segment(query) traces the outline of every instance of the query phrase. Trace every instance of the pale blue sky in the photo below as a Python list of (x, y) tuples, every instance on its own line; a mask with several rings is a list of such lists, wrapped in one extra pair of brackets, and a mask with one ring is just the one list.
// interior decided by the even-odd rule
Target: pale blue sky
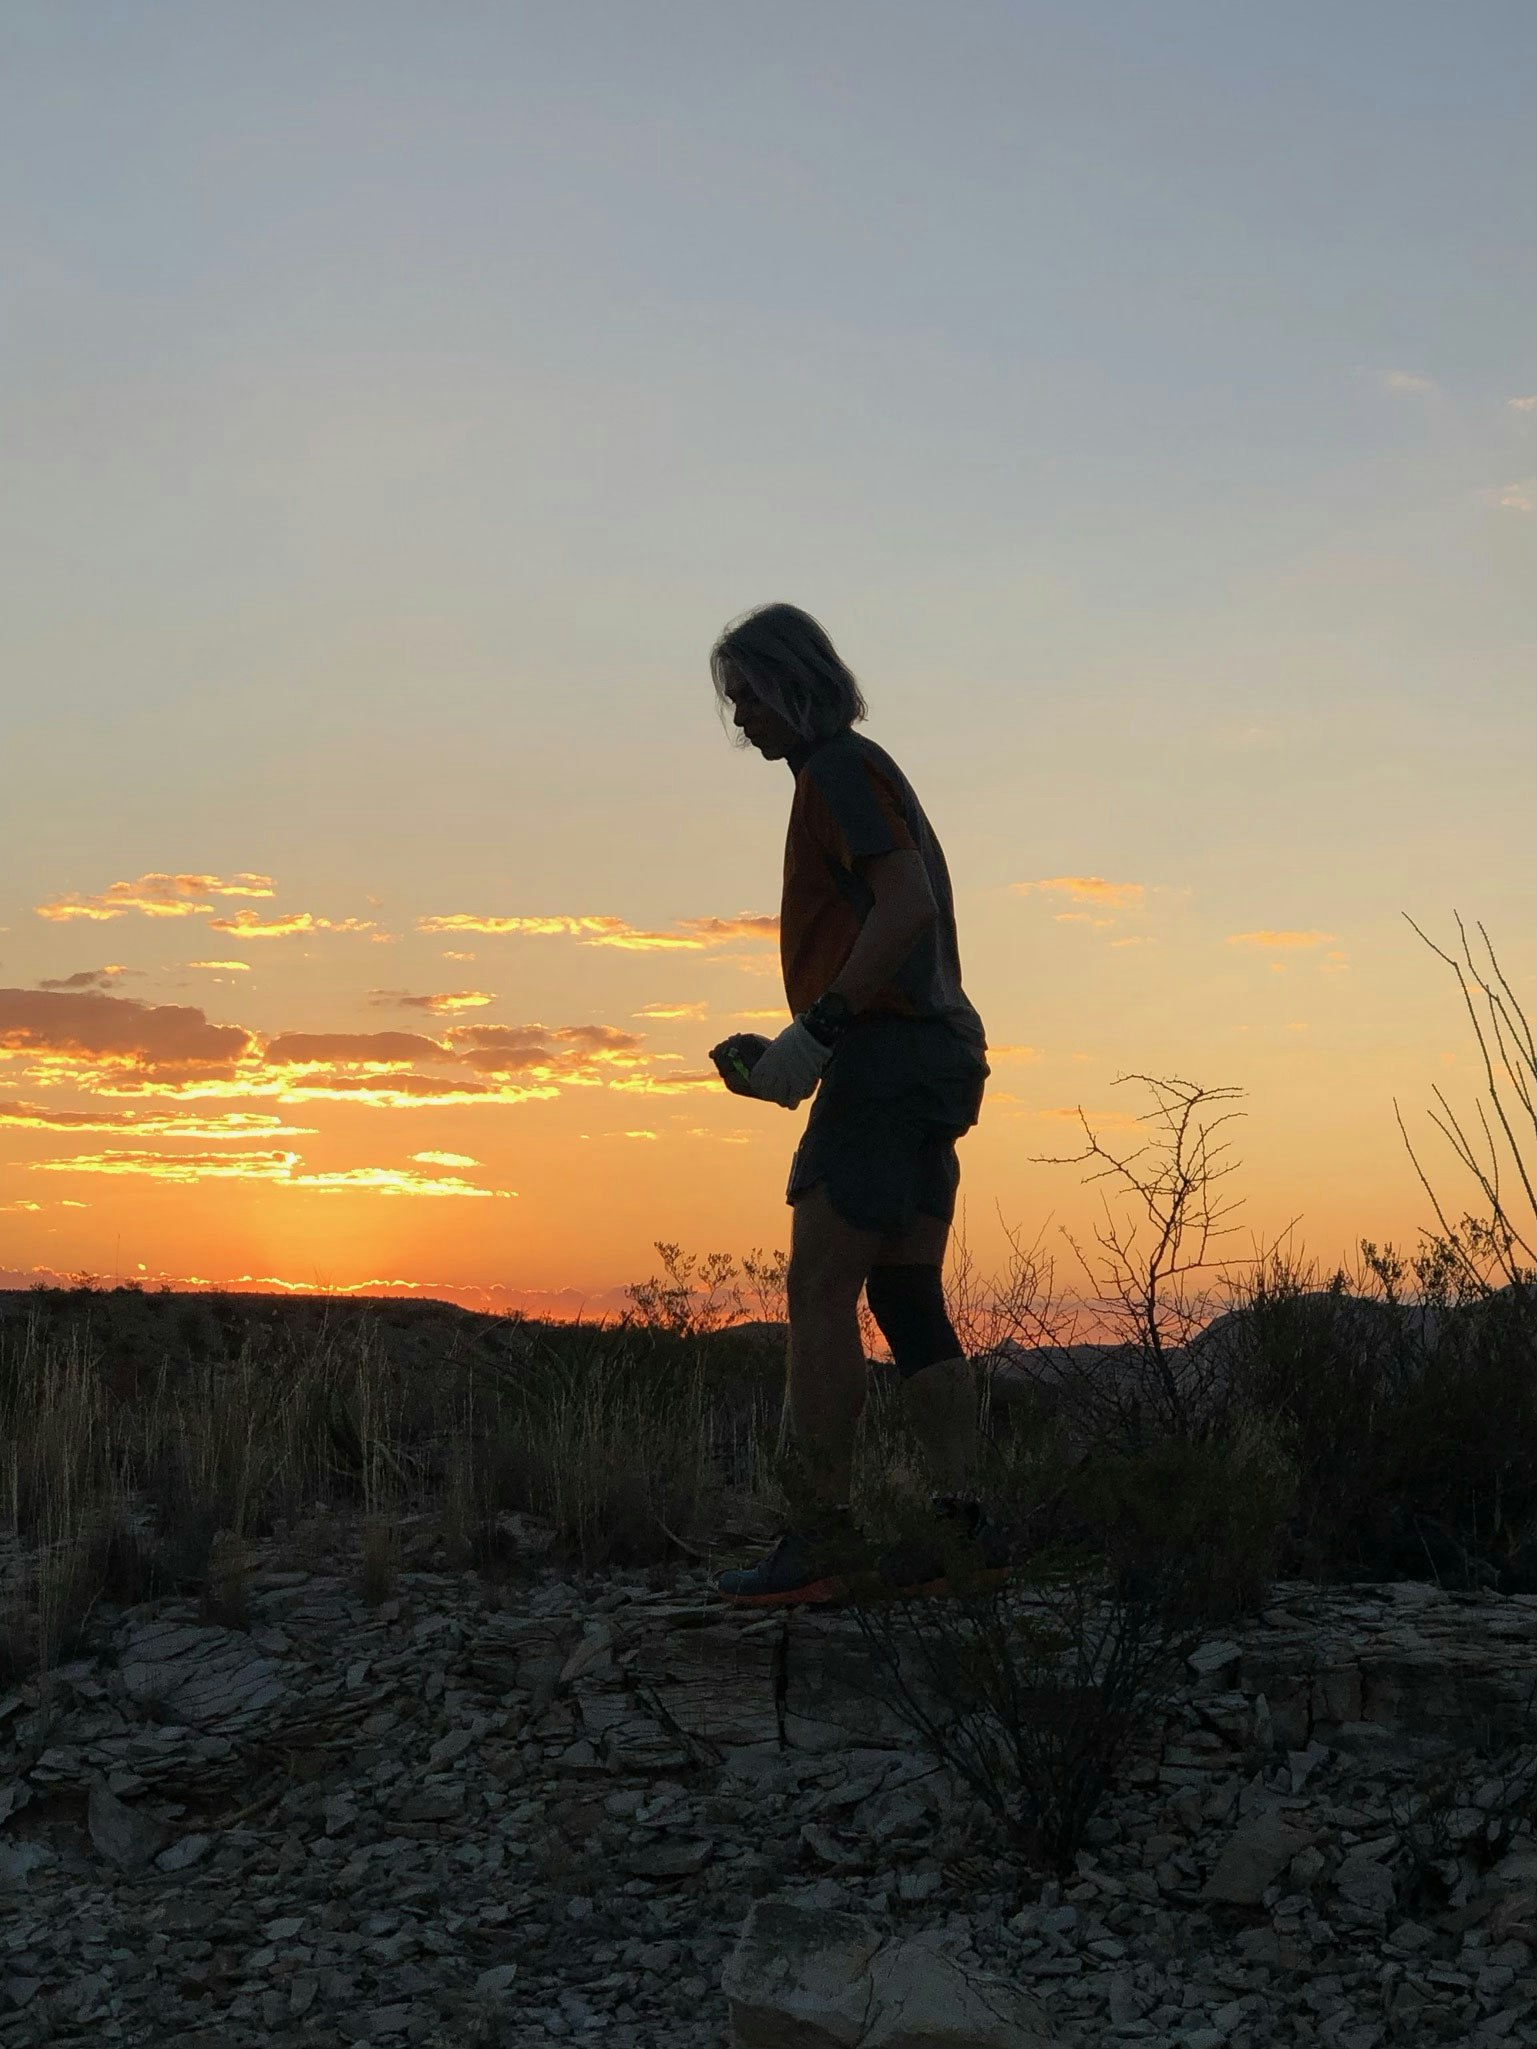
[[(0, 508), (0, 652), (8, 695), (0, 979), (23, 981), (134, 956), (129, 928), (37, 927), (35, 901), (157, 869), (273, 873), (285, 903), (345, 917), (375, 894), (398, 925), (437, 911), (614, 913), (641, 925), (774, 907), (788, 778), (728, 751), (714, 722), (704, 657), (725, 621), (772, 597), (815, 612), (868, 687), (872, 733), (910, 770), (955, 872), (967, 979), (995, 1038), (1063, 1047), (1077, 1033), (1106, 1065), (1231, 1066), (1245, 1050), (1224, 936), (1253, 928), (1328, 929), (1349, 944), (1358, 1006), (1323, 1090), (1352, 1094), (1382, 1043), (1425, 1038), (1445, 1006), (1398, 914), (1483, 916), (1529, 987), (1533, 440), (1531, 315), (1533, 18), (1527, 4), (913, 4), (900, 0), (514, 5), (48, 4), (0, 18), (0, 309), (7, 486)], [(1116, 954), (1034, 923), (1012, 883), (1066, 874), (1135, 880), (1182, 910), (1151, 947)], [(243, 1022), (355, 1024), (379, 961), (286, 957), (252, 982)], [(504, 998), (526, 1014), (624, 1017), (668, 988), (615, 983), (612, 956), (522, 955)]]

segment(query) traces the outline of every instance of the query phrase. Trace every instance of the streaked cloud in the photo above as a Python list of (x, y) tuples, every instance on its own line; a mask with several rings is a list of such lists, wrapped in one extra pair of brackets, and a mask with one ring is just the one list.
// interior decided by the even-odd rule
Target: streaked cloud
[(1525, 515), (1532, 514), (1537, 503), (1537, 480), (1529, 479), (1511, 483), (1499, 488), (1495, 501), (1499, 508)]
[(495, 999), (492, 994), (474, 989), (420, 994), (399, 990), (376, 989), (369, 992), (369, 1003), (381, 1007), (398, 1007), (420, 1010), (433, 1015), (451, 1015), (461, 1011), (489, 1006)]
[(1334, 935), (1324, 932), (1305, 930), (1257, 930), (1225, 936), (1227, 944), (1249, 946), (1265, 951), (1294, 950), (1306, 950), (1333, 944)]
[[(713, 967), (728, 966), (750, 975), (778, 980), (780, 973), (780, 963), (777, 953), (762, 952), (757, 954), (745, 953), (730, 953), (713, 955), (710, 963)], [(782, 1008), (778, 1014), (783, 1018), (787, 1015)]]
[(1113, 882), (1099, 876), (1059, 876), (1012, 884), (1011, 889), (1016, 894), (1029, 894), (1034, 892), (1063, 894), (1076, 902), (1091, 903), (1101, 907), (1126, 906), (1140, 903), (1146, 893), (1145, 885), (1132, 882)]
[(471, 1156), (457, 1152), (429, 1150), (411, 1154), (412, 1161), (423, 1164), (453, 1167), (474, 1168), (482, 1165), (479, 1160)]
[(332, 920), (306, 911), (270, 916), (247, 910), (228, 918), (211, 918), (208, 929), (248, 940), (282, 938), (323, 933), (361, 933), (379, 936), (374, 921), (351, 918)]
[(436, 1040), (411, 1032), (343, 1032), (321, 1033), (291, 1032), (279, 1034), (265, 1044), (264, 1061), (270, 1067), (304, 1067), (353, 1066), (370, 1073), (385, 1073), (408, 1069), (422, 1061), (442, 1060), (447, 1050)]
[[(475, 1107), (554, 1099), (561, 1091), (556, 1084), (534, 1081), (480, 1080), (468, 1075), (439, 1076), (408, 1072), (305, 1069), (282, 1079), (257, 1076), (219, 1089), (219, 1095), (258, 1099), (268, 1096), (284, 1103), (346, 1102), (384, 1109)], [(109, 1094), (138, 1093), (123, 1086), (102, 1091)], [(195, 1086), (181, 1093), (199, 1093)]]
[(680, 931), (666, 932), (640, 929), (619, 918), (607, 915), (561, 914), (546, 916), (493, 916), (470, 913), (450, 913), (418, 919), (416, 929), (424, 933), (475, 933), (494, 936), (569, 937), (584, 945), (610, 947), (622, 950), (701, 950), (736, 939), (773, 937), (778, 932), (778, 918), (764, 914), (742, 914), (733, 919), (699, 918), (679, 920)]
[(42, 990), (63, 991), (86, 990), (109, 990), (119, 978), (130, 972), (121, 965), (107, 965), (97, 969), (79, 971), (66, 977), (41, 979), (36, 986)]
[(271, 1113), (241, 1112), (214, 1113), (115, 1111), (95, 1107), (84, 1110), (57, 1109), (20, 1100), (0, 1098), (0, 1127), (64, 1132), (117, 1133), (198, 1138), (206, 1140), (313, 1135), (313, 1127), (291, 1125)]
[(1037, 1061), (1045, 1056), (1042, 1048), (1026, 1044), (1007, 1044), (989, 1045), (987, 1051), (987, 1058), (990, 1063), (996, 1060), (1014, 1060), (1030, 1062)]
[(650, 1057), (642, 1052), (644, 1041), (639, 1035), (606, 1025), (586, 1025), (554, 1028), (465, 1025), (452, 1027), (444, 1035), (450, 1051), (467, 1066), (480, 1073), (504, 1075), (527, 1073), (541, 1078), (575, 1080), (604, 1078), (591, 1069), (634, 1068)]
[(687, 1081), (660, 1071), (682, 1055), (648, 1050), (642, 1034), (609, 1024), (449, 1025), (437, 1036), (413, 1030), (280, 1031), (264, 1042), (243, 1027), (210, 1024), (201, 1008), (152, 1004), (93, 991), (0, 990), (0, 1060), (16, 1061), (34, 1089), (71, 1085), (96, 1098), (273, 1102), (284, 1106), (336, 1100), (386, 1108), (506, 1104), (549, 1099), (567, 1088), (601, 1088), (649, 1074), (651, 1085), (666, 1093), (685, 1093)]
[(1093, 929), (1103, 929), (1113, 925), (1115, 920), (1108, 918), (1099, 918), (1085, 912), (1059, 912), (1053, 914), (1053, 921), (1086, 925)]
[(710, 944), (741, 938), (768, 940), (778, 939), (780, 921), (776, 914), (750, 914), (744, 913), (732, 918), (692, 918), (678, 921), (687, 931), (694, 932)]
[(416, 920), (416, 929), (423, 933), (473, 933), (491, 936), (566, 936), (586, 939), (630, 931), (630, 927), (618, 917), (558, 914), (551, 916), (496, 916), (472, 913), (452, 913), (423, 917)]
[(241, 1027), (210, 1024), (201, 1008), (157, 1004), (91, 991), (66, 992), (0, 989), (0, 1053), (109, 1068), (126, 1075), (158, 1079), (233, 1076), (237, 1062), (254, 1050), (253, 1036)]
[(669, 1003), (661, 1002), (649, 1004), (631, 1014), (642, 1018), (660, 1020), (685, 1019), (704, 1019), (708, 1014), (708, 1005), (703, 1001), (687, 1003)]
[(188, 962), (186, 966), (193, 969), (233, 972), (250, 972), (249, 963), (236, 960), (205, 959)]
[(226, 879), (207, 874), (151, 872), (130, 881), (114, 882), (97, 895), (70, 894), (36, 906), (37, 915), (55, 921), (83, 920), (102, 921), (133, 913), (154, 917), (192, 916), (215, 908), (210, 899), (271, 897), (275, 892), (272, 877), (242, 873)]
[(331, 1193), (351, 1192), (432, 1197), (494, 1198), (512, 1196), (516, 1191), (486, 1189), (453, 1176), (417, 1174), (405, 1169), (366, 1166), (318, 1172), (295, 1171), (301, 1166), (301, 1157), (293, 1152), (168, 1154), (142, 1150), (109, 1151), (30, 1163), (34, 1171), (140, 1177), (184, 1185), (213, 1180), (255, 1181), (278, 1187)]
[(634, 1075), (609, 1083), (610, 1089), (616, 1092), (628, 1092), (663, 1095), (674, 1095), (721, 1089), (723, 1085), (718, 1074), (712, 1069), (709, 1073), (699, 1072), (669, 1076), (646, 1074)]

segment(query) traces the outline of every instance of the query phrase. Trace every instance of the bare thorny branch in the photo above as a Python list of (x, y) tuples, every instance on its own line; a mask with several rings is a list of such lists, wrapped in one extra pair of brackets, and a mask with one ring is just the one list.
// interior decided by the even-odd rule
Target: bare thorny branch
[[(1485, 1076), (1487, 1100), (1476, 1105), (1482, 1148), (1478, 1148), (1439, 1087), (1432, 1091), (1445, 1117), (1426, 1112), (1461, 1164), (1473, 1178), (1486, 1209), (1485, 1216), (1465, 1215), (1459, 1224), (1451, 1223), (1409, 1137), (1395, 1097), (1395, 1116), (1417, 1176), (1431, 1202), (1445, 1243), (1479, 1293), (1491, 1292), (1491, 1284), (1479, 1261), (1491, 1260), (1506, 1282), (1529, 1284), (1537, 1254), (1537, 1196), (1530, 1159), (1537, 1142), (1537, 1050), (1532, 1029), (1499, 964), (1482, 922), (1477, 927), (1489, 959), (1490, 981), (1475, 962), (1462, 918), (1454, 912), (1463, 951), (1463, 961), (1438, 947), (1405, 912), (1410, 927), (1455, 974), (1474, 1033)], [(1500, 1137), (1514, 1170), (1514, 1186), (1505, 1167)], [(1512, 1213), (1512, 1205), (1520, 1208), (1520, 1222)]]
[(1216, 1106), (1242, 1099), (1238, 1088), (1207, 1089), (1179, 1078), (1134, 1074), (1117, 1077), (1117, 1083), (1137, 1081), (1152, 1092), (1155, 1106), (1137, 1121), (1161, 1127), (1157, 1135), (1123, 1157), (1104, 1146), (1080, 1109), (1087, 1146), (1072, 1156), (1037, 1156), (1044, 1164), (1097, 1164), (1085, 1181), (1114, 1180), (1123, 1202), (1140, 1215), (1119, 1214), (1105, 1195), (1103, 1224), (1095, 1228), (1097, 1261), (1064, 1226), (1063, 1233), (1098, 1295), (1095, 1305), (1139, 1356), (1154, 1404), (1175, 1428), (1188, 1422), (1193, 1389), (1172, 1356), (1210, 1319), (1213, 1290), (1193, 1286), (1194, 1276), (1218, 1271), (1212, 1248), (1236, 1228), (1228, 1220), (1243, 1202), (1223, 1199), (1219, 1185), (1234, 1169), (1228, 1140), (1217, 1141), (1216, 1132), (1243, 1112), (1212, 1113)]

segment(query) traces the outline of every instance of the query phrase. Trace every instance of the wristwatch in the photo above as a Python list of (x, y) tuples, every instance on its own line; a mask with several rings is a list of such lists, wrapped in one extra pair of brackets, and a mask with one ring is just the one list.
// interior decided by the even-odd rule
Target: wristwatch
[(828, 991), (816, 1000), (801, 1016), (801, 1024), (821, 1043), (831, 1049), (841, 1041), (854, 1021), (855, 1013), (847, 997), (838, 992)]

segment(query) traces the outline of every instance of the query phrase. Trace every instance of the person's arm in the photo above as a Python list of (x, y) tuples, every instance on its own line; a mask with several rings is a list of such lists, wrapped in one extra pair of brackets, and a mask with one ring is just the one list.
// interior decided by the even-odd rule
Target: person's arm
[(845, 997), (857, 1014), (895, 975), (921, 934), (939, 915), (921, 855), (913, 849), (900, 849), (860, 861), (857, 865), (872, 889), (875, 899), (846, 962), (829, 989)]

